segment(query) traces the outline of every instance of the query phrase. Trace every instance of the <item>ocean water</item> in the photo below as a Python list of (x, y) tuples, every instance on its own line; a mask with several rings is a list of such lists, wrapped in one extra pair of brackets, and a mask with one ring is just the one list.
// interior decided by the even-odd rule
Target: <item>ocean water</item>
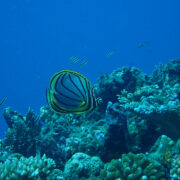
[[(41, 106), (46, 105), (46, 99), (45, 92), (51, 77), (54, 73), (64, 69), (68, 69), (77, 71), (85, 75), (92, 83), (96, 83), (98, 76), (104, 73), (110, 73), (117, 68), (127, 65), (138, 67), (148, 74), (152, 73), (154, 66), (161, 63), (165, 64), (171, 59), (176, 59), (180, 58), (180, 53), (179, 49), (180, 45), (180, 13), (179, 9), (180, 5), (180, 0), (164, 0), (151, 0), (147, 1), (141, 0), (134, 1), (130, 0), (59, 0), (50, 1), (44, 0), (7, 0), (9, 1), (2, 0), (0, 3), (0, 79), (1, 86), (0, 91), (0, 99), (7, 97), (6, 101), (0, 108), (0, 136), (2, 137), (7, 127), (2, 116), (3, 108), (9, 106), (21, 113), (25, 114), (29, 106), (32, 109), (38, 114)], [(73, 56), (76, 56), (83, 60), (88, 58), (88, 63), (79, 68), (77, 63), (73, 63), (68, 60)], [(113, 54), (107, 58), (108, 53)]]

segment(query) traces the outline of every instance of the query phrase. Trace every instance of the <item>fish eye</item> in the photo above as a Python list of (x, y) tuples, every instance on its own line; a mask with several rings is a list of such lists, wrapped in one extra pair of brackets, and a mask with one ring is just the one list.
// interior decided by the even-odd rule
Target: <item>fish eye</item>
[(96, 100), (98, 104), (104, 103), (103, 102), (102, 98), (98, 97), (100, 98), (96, 98), (98, 99)]

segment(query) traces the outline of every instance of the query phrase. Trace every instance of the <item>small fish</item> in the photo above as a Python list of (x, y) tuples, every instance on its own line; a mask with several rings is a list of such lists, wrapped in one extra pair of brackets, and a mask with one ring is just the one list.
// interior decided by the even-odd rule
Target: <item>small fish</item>
[(71, 58), (70, 56), (70, 60), (72, 63), (76, 63), (80, 61), (80, 58), (76, 56), (72, 56)]
[(72, 56), (70, 59), (71, 62), (78, 65), (80, 67), (81, 67), (88, 63), (88, 60), (84, 60), (84, 62), (82, 58), (81, 60), (80, 58), (76, 56)]
[(77, 66), (81, 67), (87, 64), (88, 62), (88, 60), (86, 60), (84, 61)]
[(150, 49), (146, 51), (150, 54), (152, 54), (153, 50), (152, 52), (152, 49)]
[(118, 51), (115, 50), (111, 50), (113, 51), (108, 52), (106, 55), (107, 58), (111, 57), (113, 55)]
[(150, 45), (150, 42), (148, 41), (143, 41), (145, 42), (141, 43), (136, 47), (141, 48), (142, 48), (146, 45)]
[(72, 113), (78, 114), (91, 111), (101, 102), (102, 102), (100, 98), (96, 98), (93, 86), (87, 78), (81, 74), (77, 72), (68, 70), (63, 70), (53, 75), (50, 81), (49, 87), (46, 92), (47, 101), (51, 109), (57, 113), (61, 114), (65, 114)]
[(141, 42), (138, 46), (138, 48), (143, 48), (145, 45), (142, 43)]
[(4, 103), (7, 98), (8, 97), (4, 97), (2, 100), (1, 99), (0, 106)]
[(144, 44), (149, 45), (150, 45), (150, 42), (148, 41), (144, 41)]

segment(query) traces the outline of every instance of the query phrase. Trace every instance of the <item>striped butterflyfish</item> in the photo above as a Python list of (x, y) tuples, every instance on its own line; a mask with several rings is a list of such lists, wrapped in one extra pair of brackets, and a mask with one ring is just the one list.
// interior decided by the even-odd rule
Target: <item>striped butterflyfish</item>
[(57, 113), (63, 114), (70, 113), (81, 114), (79, 113), (89, 112), (93, 110), (101, 100), (100, 97), (96, 99), (93, 86), (87, 78), (81, 74), (77, 72), (68, 70), (63, 70), (53, 75), (50, 81), (49, 88), (48, 87), (46, 92), (47, 100), (47, 101), (51, 109)]

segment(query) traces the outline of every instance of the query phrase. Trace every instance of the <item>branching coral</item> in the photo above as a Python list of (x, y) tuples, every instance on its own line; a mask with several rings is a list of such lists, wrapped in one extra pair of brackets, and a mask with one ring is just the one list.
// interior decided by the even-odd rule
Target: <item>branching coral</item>
[(179, 180), (180, 178), (180, 154), (175, 154), (172, 158), (170, 164), (170, 176), (172, 180)]
[(38, 180), (45, 179), (45, 177), (47, 177), (51, 170), (55, 168), (55, 163), (52, 159), (46, 158), (45, 154), (41, 157), (37, 155), (34, 157), (32, 157), (32, 156), (28, 158), (22, 157), (20, 159), (16, 158), (7, 159), (4, 163), (5, 164), (0, 163), (0, 179), (3, 180), (25, 180), (23, 179), (32, 180)]
[(105, 164), (105, 166), (103, 170), (101, 172), (101, 179), (107, 180), (111, 180), (118, 179), (118, 178), (122, 180), (165, 180), (165, 169), (156, 161), (149, 160), (144, 154), (137, 154), (130, 153), (126, 154), (123, 154), (121, 159), (115, 160), (113, 160), (109, 163)]

